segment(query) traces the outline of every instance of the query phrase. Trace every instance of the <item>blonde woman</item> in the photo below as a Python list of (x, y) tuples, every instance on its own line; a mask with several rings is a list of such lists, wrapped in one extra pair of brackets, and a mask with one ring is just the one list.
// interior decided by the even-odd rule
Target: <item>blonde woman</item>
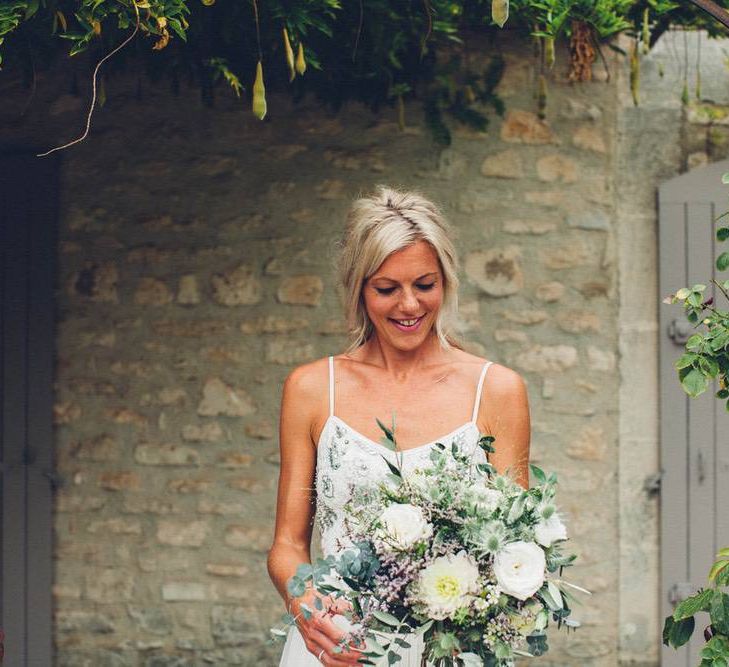
[[(372, 196), (360, 198), (352, 204), (340, 249), (338, 266), (352, 344), (345, 352), (294, 368), (284, 383), (280, 419), (281, 464), (278, 490), (275, 535), (268, 559), (268, 571), (286, 606), (297, 618), (297, 626), (289, 631), (280, 665), (284, 667), (341, 667), (358, 664), (357, 646), (341, 653), (333, 650), (344, 633), (341, 626), (343, 602), (324, 597), (324, 609), (307, 620), (301, 614), (301, 602), (315, 610), (313, 589), (300, 598), (291, 598), (285, 585), (301, 563), (311, 562), (310, 547), (314, 520), (319, 530), (324, 557), (350, 545), (341, 512), (357, 485), (375, 483), (387, 474), (376, 418), (388, 424), (396, 414), (396, 439), (403, 456), (403, 471), (428, 464), (428, 454), (435, 441), (456, 442), (482, 460), (487, 458), (477, 444), (480, 432), (496, 436), (496, 451), (488, 458), (498, 471), (509, 475), (528, 489), (530, 422), (526, 389), (518, 373), (464, 351), (455, 334), (459, 264), (448, 226), (437, 206), (419, 194), (380, 186)], [(400, 667), (421, 667), (422, 639), (401, 652)]]

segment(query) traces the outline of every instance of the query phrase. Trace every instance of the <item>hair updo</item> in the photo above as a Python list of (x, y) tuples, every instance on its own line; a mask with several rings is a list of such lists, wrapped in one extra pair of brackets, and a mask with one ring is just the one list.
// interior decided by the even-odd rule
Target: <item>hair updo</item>
[(338, 244), (337, 268), (350, 341), (347, 354), (365, 343), (372, 335), (374, 327), (367, 313), (362, 295), (363, 285), (391, 254), (422, 240), (430, 244), (438, 258), (444, 281), (444, 299), (434, 325), (434, 332), (443, 348), (462, 347), (457, 331), (458, 323), (458, 257), (451, 238), (453, 230), (438, 207), (417, 191), (402, 191), (379, 184), (373, 194), (355, 199), (348, 212), (344, 233)]

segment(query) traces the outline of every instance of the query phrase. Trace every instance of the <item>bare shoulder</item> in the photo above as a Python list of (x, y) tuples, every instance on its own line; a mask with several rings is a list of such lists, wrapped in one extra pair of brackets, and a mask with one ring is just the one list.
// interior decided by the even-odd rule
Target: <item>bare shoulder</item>
[[(492, 362), (487, 372), (484, 381), (484, 392), (487, 392), (492, 399), (506, 399), (526, 396), (526, 383), (520, 374), (511, 368)], [(460, 360), (466, 363), (483, 368), (483, 366), (488, 360), (473, 354), (460, 350)]]
[(284, 382), (284, 400), (295, 400), (300, 408), (304, 408), (306, 412), (315, 410), (321, 401), (322, 396), (326, 396), (328, 389), (328, 358), (324, 357), (298, 366), (291, 370)]
[(526, 384), (521, 375), (512, 369), (497, 363), (493, 363), (489, 368), (485, 384), (487, 390), (492, 397), (499, 398), (507, 398), (517, 396), (521, 397), (526, 395)]

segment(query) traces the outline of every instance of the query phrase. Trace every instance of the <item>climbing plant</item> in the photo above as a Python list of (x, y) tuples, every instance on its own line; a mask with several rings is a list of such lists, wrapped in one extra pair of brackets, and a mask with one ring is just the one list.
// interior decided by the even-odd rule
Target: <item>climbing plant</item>
[[(639, 57), (672, 25), (705, 29), (717, 35), (722, 25), (689, 3), (673, 0), (424, 0), (417, 2), (401, 0), (270, 0), (262, 3), (255, 0), (0, 0), (0, 67), (19, 69), (30, 82), (36, 70), (60, 58), (88, 52), (93, 63), (123, 43), (104, 67), (107, 78), (122, 66), (146, 72), (157, 82), (168, 80), (174, 89), (184, 77), (198, 84), (205, 103), (213, 104), (219, 81), (225, 81), (232, 93), (246, 100), (260, 119), (268, 113), (266, 90), (288, 89), (296, 99), (310, 91), (333, 110), (353, 98), (375, 110), (385, 104), (397, 107), (400, 125), (405, 123), (405, 101), (413, 99), (421, 103), (434, 137), (443, 144), (451, 139), (443, 114), (482, 129), (488, 124), (488, 111), (503, 112), (503, 105), (493, 92), (503, 69), (498, 57), (480, 71), (469, 56), (469, 44), (499, 43), (501, 29), (532, 35), (539, 64), (538, 112), (545, 117), (549, 70), (566, 66), (571, 80), (590, 80), (593, 64), (608, 39), (623, 31), (633, 37), (635, 45), (631, 57), (634, 92), (637, 100)], [(555, 40), (569, 39), (569, 63), (555, 63)], [(102, 103), (105, 89), (103, 77), (99, 82)]]

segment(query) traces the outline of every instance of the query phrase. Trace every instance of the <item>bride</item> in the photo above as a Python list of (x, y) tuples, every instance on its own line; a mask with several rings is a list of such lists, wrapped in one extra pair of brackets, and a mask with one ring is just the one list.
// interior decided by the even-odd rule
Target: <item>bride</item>
[[(382, 433), (375, 418), (389, 425), (395, 415), (395, 436), (405, 470), (428, 465), (428, 450), (437, 440), (449, 445), (455, 439), (461, 448), (487, 460), (477, 442), (481, 433), (496, 436), (495, 451), (488, 459), (501, 474), (508, 474), (525, 488), (529, 488), (528, 467), (530, 430), (529, 409), (524, 382), (516, 372), (464, 351), (453, 330), (457, 309), (458, 263), (448, 224), (437, 207), (421, 195), (380, 186), (372, 196), (360, 198), (353, 203), (339, 250), (339, 272), (352, 344), (344, 353), (302, 365), (292, 371), (284, 382), (280, 418), (281, 461), (274, 540), (268, 555), (268, 571), (285, 604), (298, 621), (288, 634), (279, 667), (342, 667), (358, 664), (360, 653), (355, 645), (341, 652), (334, 651), (344, 634), (344, 601), (322, 596), (323, 608), (306, 620), (300, 611), (303, 602), (313, 609), (316, 592), (310, 588), (301, 598), (292, 598), (285, 585), (300, 564), (311, 562), (311, 539), (314, 522), (321, 533), (321, 546), (324, 557), (349, 546), (342, 510), (357, 484), (374, 484), (389, 472), (383, 457), (392, 453), (379, 443)], [(421, 667), (422, 638), (400, 653), (399, 667)]]

